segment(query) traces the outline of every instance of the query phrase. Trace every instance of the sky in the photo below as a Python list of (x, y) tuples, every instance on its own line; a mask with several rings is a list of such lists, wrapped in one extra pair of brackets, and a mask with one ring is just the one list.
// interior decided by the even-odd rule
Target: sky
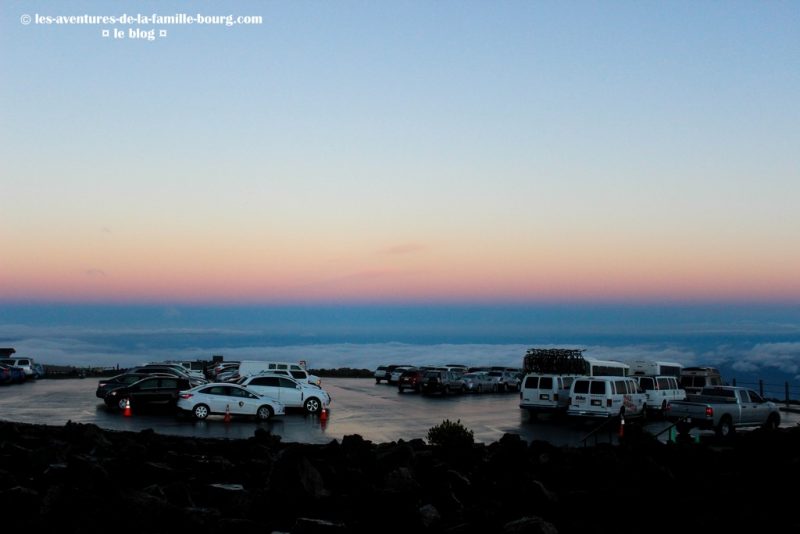
[[(0, 9), (0, 305), (35, 303), (95, 304), (258, 305), (444, 303), (760, 302), (796, 305), (800, 300), (800, 164), (800, 5), (795, 2), (306, 1), (50, 2), (3, 0)], [(22, 15), (117, 15), (123, 14), (261, 15), (258, 25), (144, 25), (140, 29), (165, 29), (168, 35), (153, 40), (129, 38), (127, 25), (22, 25)], [(101, 37), (102, 29), (119, 29), (126, 38)]]

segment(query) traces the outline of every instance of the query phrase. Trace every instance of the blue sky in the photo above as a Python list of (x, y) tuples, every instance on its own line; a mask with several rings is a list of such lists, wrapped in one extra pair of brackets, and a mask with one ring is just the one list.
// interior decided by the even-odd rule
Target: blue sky
[[(323, 302), (765, 301), (798, 302), (800, 266), (797, 159), (800, 80), (798, 5), (791, 2), (124, 2), (62, 2), (8, 1), (0, 5), (0, 156), (3, 162), (0, 244), (7, 253), (0, 276), (0, 301), (274, 303)], [(253, 27), (168, 26), (168, 37), (151, 42), (101, 38), (101, 27), (21, 25), (21, 14), (116, 15), (123, 13), (263, 15), (264, 23)]]

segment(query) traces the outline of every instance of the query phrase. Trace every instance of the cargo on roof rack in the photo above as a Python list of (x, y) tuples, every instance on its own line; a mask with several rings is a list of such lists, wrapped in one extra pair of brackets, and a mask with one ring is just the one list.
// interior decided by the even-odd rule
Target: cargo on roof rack
[(523, 366), (526, 373), (559, 374), (579, 375), (587, 374), (587, 363), (582, 354), (584, 349), (564, 349), (554, 348), (550, 349), (532, 348), (526, 352), (523, 361)]

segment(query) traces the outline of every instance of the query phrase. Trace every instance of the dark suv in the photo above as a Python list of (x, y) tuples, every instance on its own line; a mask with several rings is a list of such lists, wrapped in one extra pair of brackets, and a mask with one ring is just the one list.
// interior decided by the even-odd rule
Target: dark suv
[(423, 394), (432, 394), (436, 393), (447, 394), (452, 392), (459, 393), (463, 393), (466, 388), (461, 373), (457, 373), (453, 371), (437, 370), (425, 371), (422, 381), (421, 388)]
[(425, 372), (417, 369), (412, 369), (404, 372), (400, 377), (398, 383), (398, 390), (402, 393), (406, 389), (410, 389), (419, 393), (423, 381)]

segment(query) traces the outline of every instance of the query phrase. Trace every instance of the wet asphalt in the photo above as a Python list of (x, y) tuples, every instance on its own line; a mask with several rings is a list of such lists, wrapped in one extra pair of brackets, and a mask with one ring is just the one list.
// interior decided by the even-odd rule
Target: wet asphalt
[[(474, 432), (476, 442), (491, 443), (507, 433), (517, 434), (527, 441), (544, 440), (556, 445), (578, 446), (603, 442), (616, 442), (619, 429), (608, 427), (592, 434), (599, 422), (579, 420), (532, 419), (526, 411), (518, 408), (519, 397), (517, 393), (501, 393), (436, 397), (406, 392), (398, 393), (397, 388), (383, 383), (376, 385), (373, 379), (323, 378), (323, 386), (333, 398), (326, 420), (305, 414), (300, 410), (289, 410), (286, 415), (261, 423), (249, 418), (235, 418), (226, 423), (223, 416), (211, 416), (203, 421), (196, 421), (189, 417), (157, 412), (134, 413), (128, 418), (118, 411), (110, 411), (95, 394), (97, 378), (51, 380), (44, 379), (23, 384), (0, 387), (0, 419), (27, 423), (61, 425), (68, 422), (91, 423), (108, 430), (140, 431), (146, 429), (169, 435), (238, 439), (252, 437), (258, 427), (280, 436), (283, 442), (327, 443), (334, 439), (341, 440), (345, 435), (356, 434), (375, 443), (425, 438), (429, 429), (445, 420), (458, 421)], [(800, 415), (783, 412), (782, 426), (796, 425), (800, 420)], [(668, 426), (664, 421), (649, 421), (646, 428), (656, 435)], [(668, 440), (668, 431), (658, 437), (663, 441)]]

